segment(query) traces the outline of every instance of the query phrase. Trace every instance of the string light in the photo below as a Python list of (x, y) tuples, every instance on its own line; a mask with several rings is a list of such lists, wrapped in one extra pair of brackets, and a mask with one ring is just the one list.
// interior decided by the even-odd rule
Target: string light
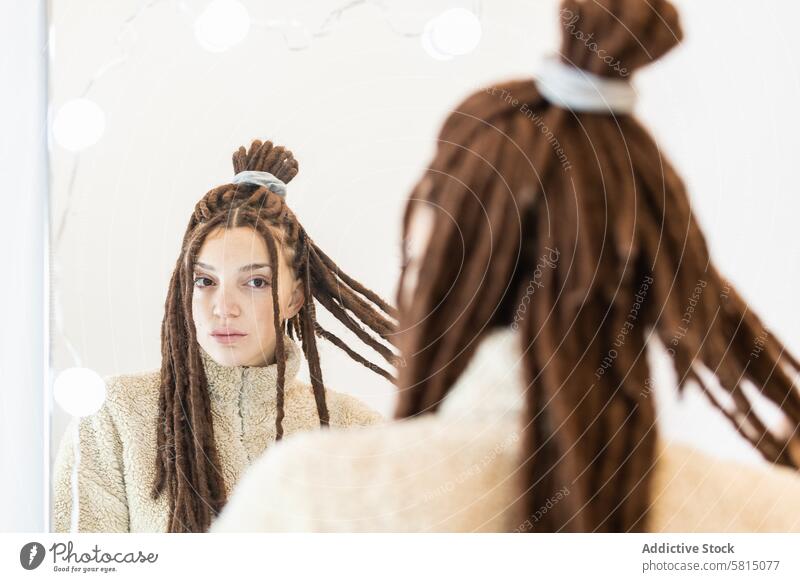
[(428, 22), (425, 27), (421, 39), (422, 46), (429, 55), (439, 60), (449, 60), (457, 56), (462, 56), (473, 52), (481, 41), (482, 29), (480, 21), (475, 13), (465, 8), (457, 7), (446, 10)]
[(454, 59), (453, 55), (448, 54), (438, 48), (433, 41), (433, 29), (436, 25), (436, 20), (435, 18), (428, 21), (420, 38), (421, 45), (427, 54), (437, 60), (444, 61), (448, 61)]
[(202, 47), (211, 52), (223, 52), (229, 50), (243, 41), (247, 36), (250, 29), (251, 21), (247, 9), (238, 0), (212, 0), (196, 19), (194, 26), (195, 38)]
[(54, 140), (63, 148), (71, 152), (79, 152), (97, 143), (105, 132), (106, 122), (105, 112), (94, 101), (84, 98), (78, 98), (66, 102), (58, 109), (53, 122), (52, 129)]
[(79, 417), (89, 416), (99, 411), (105, 401), (106, 395), (106, 386), (104, 380), (94, 371), (88, 368), (74, 367), (63, 370), (56, 378), (53, 387), (53, 396), (57, 403), (72, 416)]

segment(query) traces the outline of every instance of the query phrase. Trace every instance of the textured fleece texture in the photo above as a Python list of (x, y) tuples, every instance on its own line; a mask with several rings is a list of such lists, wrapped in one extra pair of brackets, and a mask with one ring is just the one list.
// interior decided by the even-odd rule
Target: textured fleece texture
[[(55, 532), (69, 532), (72, 506), (71, 475), (74, 459), (74, 438), (79, 430), (80, 458), (78, 475), (79, 505), (78, 532), (165, 532), (168, 524), (168, 503), (165, 494), (155, 501), (149, 496), (155, 473), (159, 381), (159, 371), (134, 375), (123, 375), (107, 378), (107, 398), (100, 412), (70, 423), (59, 447), (54, 468), (53, 516)], [(277, 366), (253, 367), (227, 367), (219, 365), (201, 349), (204, 367), (208, 379), (215, 439), (227, 492), (231, 491), (247, 466), (275, 442)], [(319, 429), (319, 420), (312, 388), (295, 377), (302, 361), (299, 347), (286, 337), (287, 356), (283, 428), (285, 438), (294, 433)], [(331, 428), (339, 428), (373, 424), (383, 420), (380, 415), (352, 396), (326, 390)]]
[[(277, 445), (249, 468), (224, 510), (212, 525), (211, 532), (271, 531), (472, 532), (526, 531), (535, 527), (535, 518), (519, 524), (516, 504), (521, 491), (517, 470), (522, 442), (519, 426), (523, 408), (521, 364), (516, 335), (509, 331), (492, 333), (478, 349), (468, 369), (445, 400), (438, 414), (335, 434), (309, 433)], [(750, 466), (714, 459), (685, 445), (658, 440), (648, 530), (656, 532), (779, 532), (800, 531), (800, 475), (787, 468)], [(552, 504), (569, 494), (569, 487), (552, 493)]]

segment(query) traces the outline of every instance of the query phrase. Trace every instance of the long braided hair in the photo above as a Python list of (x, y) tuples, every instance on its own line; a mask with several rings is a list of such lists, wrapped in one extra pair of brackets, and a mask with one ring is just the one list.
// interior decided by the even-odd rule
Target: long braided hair
[[(340, 348), (353, 359), (392, 381), (392, 374), (361, 355), (317, 322), (314, 300), (318, 302), (388, 363), (395, 364), (395, 355), (387, 343), (396, 326), (396, 310), (376, 294), (343, 272), (311, 239), (281, 196), (262, 186), (246, 183), (222, 185), (211, 190), (197, 203), (185, 233), (180, 253), (169, 286), (162, 326), (162, 356), (157, 437), (156, 475), (152, 490), (153, 500), (166, 491), (169, 497), (170, 514), (168, 532), (203, 532), (225, 504), (225, 485), (215, 444), (208, 386), (192, 316), (193, 268), (200, 248), (209, 233), (221, 228), (251, 227), (264, 238), (272, 265), (277, 265), (279, 249), (283, 251), (303, 289), (306, 301), (297, 314), (283, 323), (280, 318), (278, 296), (278, 268), (272, 268), (272, 291), (276, 339), (277, 401), (276, 436), (282, 438), (285, 368), (284, 333), (299, 338), (308, 366), (321, 427), (327, 426), (329, 421), (316, 338), (320, 336)], [(232, 155), (235, 173), (249, 170), (266, 171), (287, 183), (298, 173), (298, 163), (287, 148), (255, 140), (248, 151), (242, 146)]]
[[(800, 365), (715, 267), (681, 180), (650, 135), (633, 116), (571, 112), (546, 102), (531, 79), (501, 84), (473, 94), (448, 117), (440, 133), (437, 154), (411, 196), (404, 219), (407, 235), (411, 217), (424, 206), (434, 215), (431, 240), (420, 260), (419, 282), (409, 302), (399, 295), (400, 329), (398, 343), (408, 365), (400, 370), (398, 419), (435, 411), (489, 329), (505, 326), (518, 329), (527, 380), (521, 467), (524, 484), (520, 522), (534, 525), (516, 531), (646, 531), (650, 480), (655, 460), (656, 414), (645, 344), (655, 335), (671, 357), (682, 390), (691, 381), (768, 462), (800, 468), (800, 394), (794, 381)], [(667, 53), (683, 38), (676, 9), (666, 0), (566, 0), (562, 5), (561, 61), (602, 77), (619, 79)], [(789, 431), (768, 428), (764, 413), (753, 409), (758, 399), (779, 408)], [(547, 501), (566, 486), (570, 493), (555, 504)], [(541, 518), (532, 515), (547, 506)]]

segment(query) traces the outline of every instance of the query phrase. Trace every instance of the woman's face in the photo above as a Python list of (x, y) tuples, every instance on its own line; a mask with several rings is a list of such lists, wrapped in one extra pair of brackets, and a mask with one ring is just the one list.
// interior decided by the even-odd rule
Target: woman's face
[[(194, 267), (194, 286), (192, 300), (192, 311), (198, 343), (218, 363), (225, 366), (262, 366), (274, 363), (276, 339), (273, 316), (272, 270), (265, 240), (249, 226), (229, 229), (218, 229), (208, 235), (199, 252)], [(289, 319), (298, 312), (303, 303), (303, 295), (300, 283), (294, 276), (278, 243), (278, 292), (281, 320)]]

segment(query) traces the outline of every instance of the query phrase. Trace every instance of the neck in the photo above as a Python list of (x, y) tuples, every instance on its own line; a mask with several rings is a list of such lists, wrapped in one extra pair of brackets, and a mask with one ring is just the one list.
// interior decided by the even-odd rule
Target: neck
[(268, 354), (265, 360), (262, 360), (255, 363), (247, 363), (241, 365), (244, 367), (264, 367), (273, 365), (277, 362), (275, 349)]
[[(278, 366), (274, 365), (276, 355), (273, 351), (270, 359), (271, 363), (263, 363), (259, 365), (240, 365), (226, 366), (215, 361), (208, 353), (201, 349), (201, 354), (210, 392), (215, 395), (224, 399), (229, 398), (238, 398), (238, 391), (242, 383), (249, 386), (259, 387), (274, 386), (278, 375)], [(284, 373), (285, 387), (294, 381), (301, 365), (302, 359), (302, 353), (299, 346), (290, 338), (286, 337), (284, 342), (286, 367)]]

